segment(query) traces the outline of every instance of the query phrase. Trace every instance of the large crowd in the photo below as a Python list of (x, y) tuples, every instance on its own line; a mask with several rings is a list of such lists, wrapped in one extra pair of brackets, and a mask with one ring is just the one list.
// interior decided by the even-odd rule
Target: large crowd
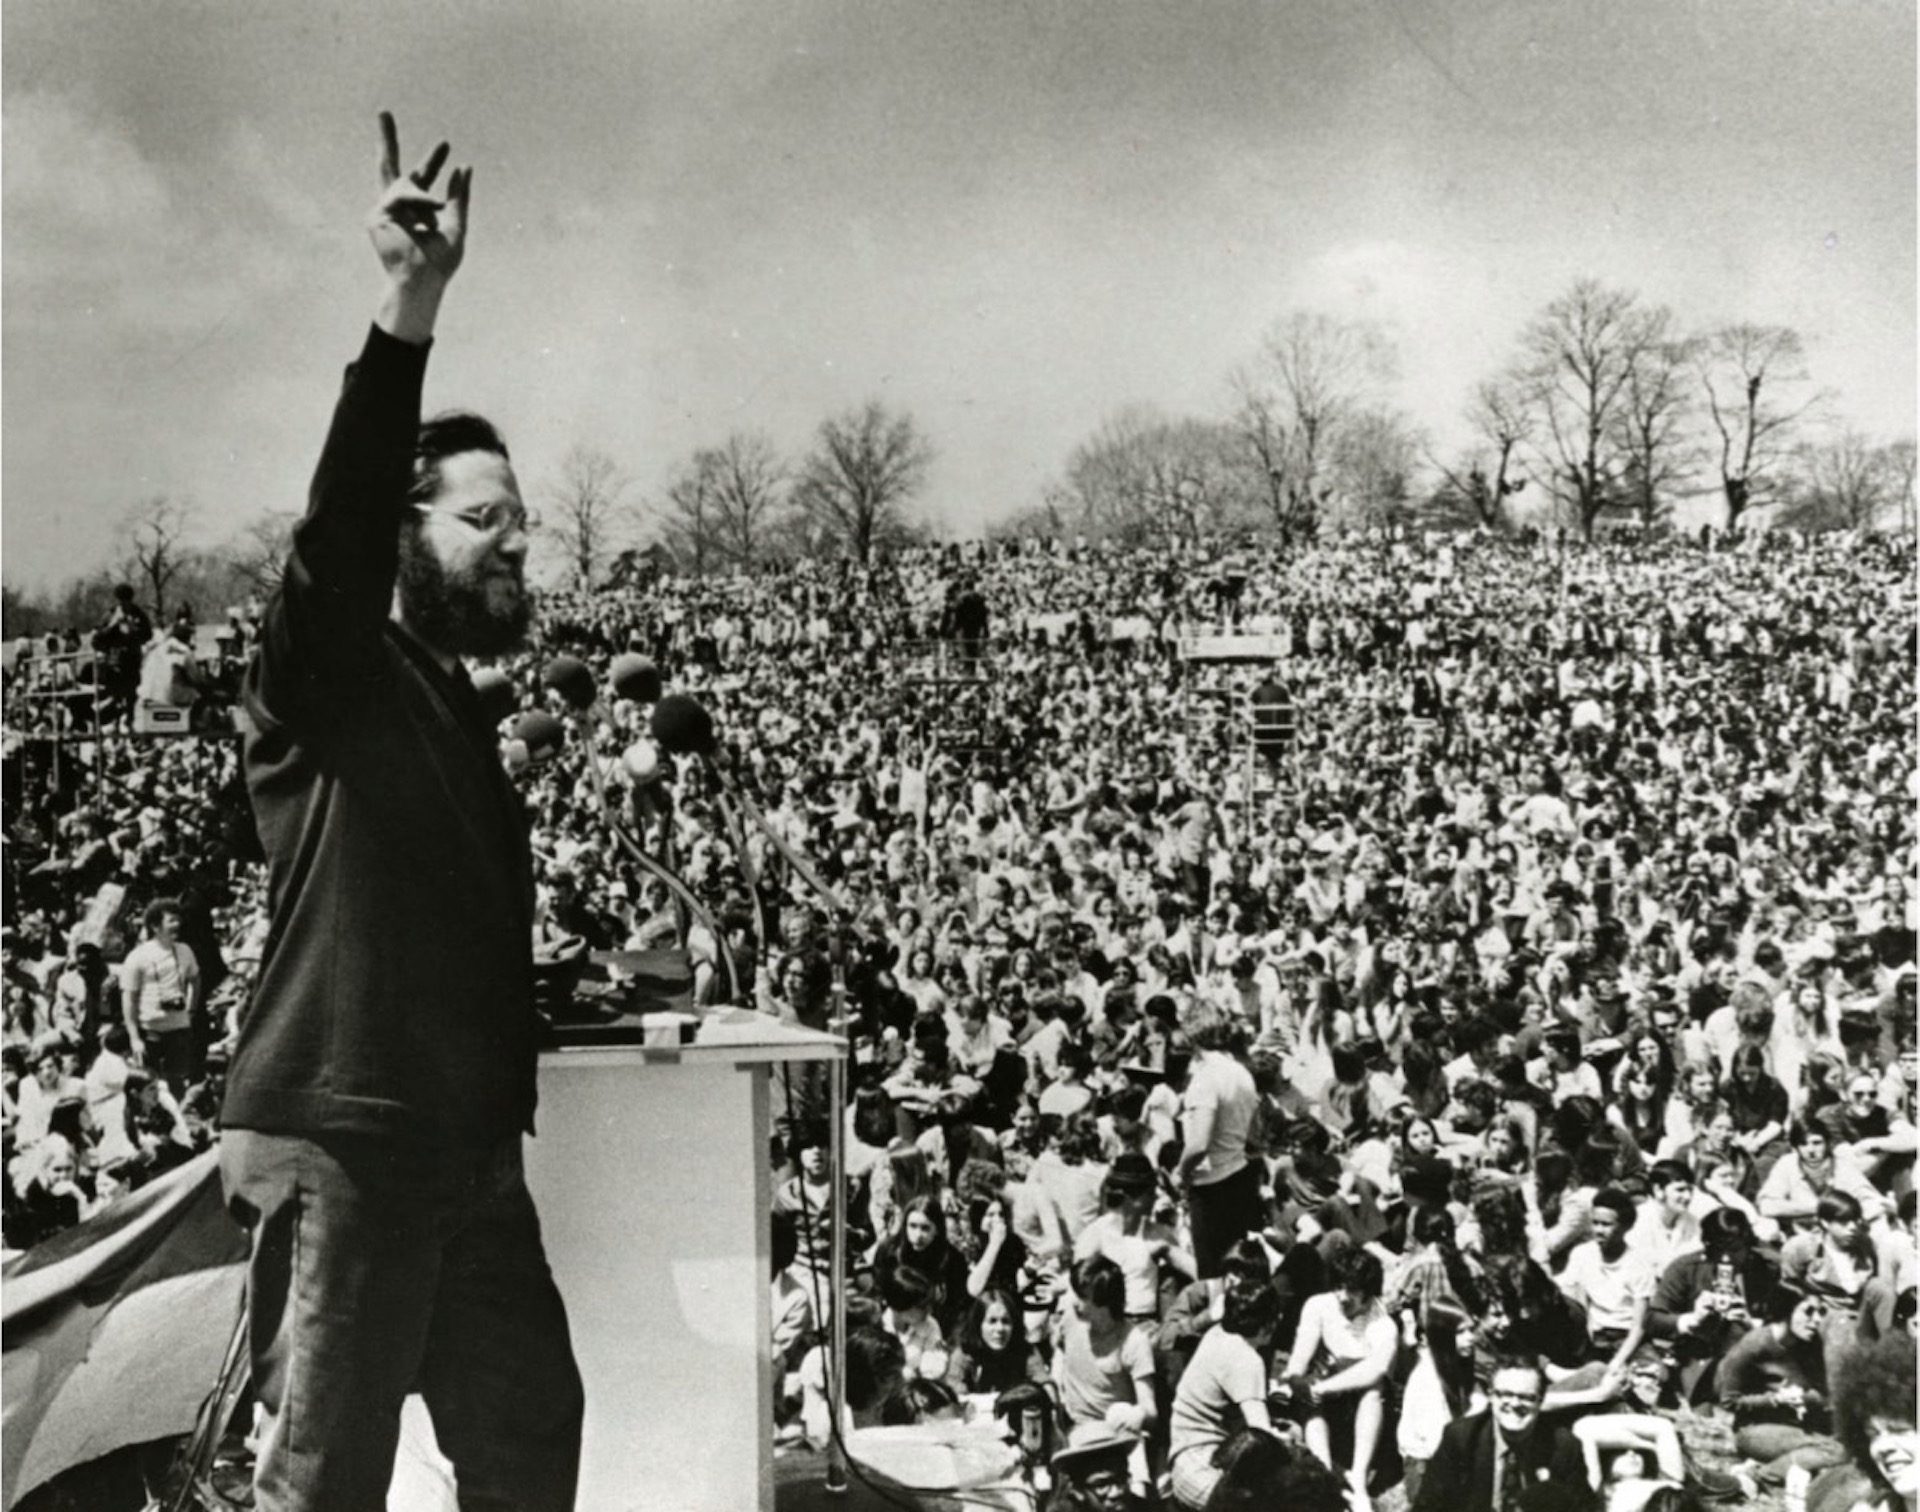
[[(994, 1412), (1034, 1415), (1062, 1453), (1061, 1505), (1229, 1506), (1369, 1501), (1398, 1484), (1418, 1512), (1579, 1498), (1617, 1512), (1788, 1492), (1821, 1512), (1913, 1502), (1915, 1035), (1915, 559), (1909, 539), (1771, 536), (1708, 544), (1376, 533), (1280, 550), (1252, 540), (1123, 547), (1031, 541), (920, 548), (865, 566), (838, 561), (547, 596), (532, 649), (503, 667), (529, 707), (553, 658), (641, 655), (715, 716), (719, 758), (679, 760), (648, 745), (648, 706), (609, 698), (595, 739), (512, 756), (531, 816), (545, 949), (687, 947), (698, 998), (749, 997), (771, 1015), (851, 1035), (847, 1420), (830, 1422), (825, 1367), (829, 1102), (810, 1076), (781, 1089), (771, 1301), (783, 1441)], [(5, 1243), (16, 1250), (69, 1226), (212, 1140), (220, 1072), (264, 933), (264, 896), (232, 739), (58, 729), (24, 719), (15, 675), (5, 759)], [(694, 917), (609, 834), (601, 793), (705, 905)], [(1256, 680), (1282, 685), (1294, 714), (1282, 745), (1252, 749), (1244, 698)], [(1709, 1465), (1683, 1429), (1718, 1417), (1736, 1452)], [(780, 840), (741, 824), (722, 772)], [(1491, 1420), (1509, 1447), (1477, 1456), (1473, 1431)]]

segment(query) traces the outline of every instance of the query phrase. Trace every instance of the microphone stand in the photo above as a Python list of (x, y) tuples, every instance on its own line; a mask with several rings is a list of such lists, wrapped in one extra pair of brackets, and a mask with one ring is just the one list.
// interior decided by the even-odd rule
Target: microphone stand
[[(604, 777), (599, 766), (597, 744), (588, 730), (583, 741), (591, 783), (604, 821), (615, 838), (641, 867), (666, 885), (671, 895), (688, 909), (710, 932), (727, 979), (729, 997), (737, 1001), (740, 995), (739, 975), (733, 955), (720, 924), (701, 903), (683, 881), (648, 853), (643, 845), (633, 838), (615, 816), (606, 792)], [(592, 717), (591, 708), (573, 711), (588, 719)]]
[[(828, 1060), (829, 1104), (829, 1161), (831, 1186), (829, 1291), (831, 1314), (828, 1383), (830, 1430), (825, 1484), (829, 1493), (844, 1494), (849, 1485), (849, 1471), (842, 1430), (846, 1349), (846, 1119), (849, 1052)], [(846, 1043), (847, 1031), (843, 925), (852, 915), (847, 903), (778, 833), (760, 811), (743, 784), (733, 779), (713, 748), (698, 753), (715, 777), (719, 805), (753, 894), (762, 952), (769, 946), (758, 892), (736, 814), (725, 800), (730, 797), (803, 883), (826, 904), (833, 924), (833, 941), (830, 950), (834, 981), (828, 1031)]]
[[(847, 1067), (849, 1052), (828, 1061), (829, 1097), (829, 1165), (833, 1187), (830, 1214), (830, 1262), (829, 1295), (831, 1305), (829, 1407), (834, 1431), (829, 1436), (825, 1481), (828, 1492), (844, 1494), (848, 1486), (848, 1465), (841, 1427), (845, 1400), (847, 1231), (846, 1218), (846, 1137)], [(833, 967), (832, 1007), (828, 1030), (847, 1043), (846, 993), (843, 937), (839, 935), (839, 919), (835, 919), (836, 948), (829, 948)]]
[(767, 929), (758, 871), (748, 852), (744, 830), (724, 782), (718, 779), (717, 768), (710, 758), (703, 758), (716, 774), (715, 801), (723, 820), (743, 877), (747, 884), (757, 935), (764, 951), (770, 943)]
[[(829, 1293), (831, 1313), (828, 1384), (830, 1424), (825, 1485), (830, 1494), (845, 1494), (850, 1480), (842, 1430), (845, 1397), (847, 1236), (846, 1191), (846, 1130), (849, 1047), (846, 1053), (828, 1060), (829, 1130), (829, 1163), (831, 1184)], [(829, 958), (833, 975), (828, 1031), (848, 1045), (844, 927), (852, 912), (842, 897), (782, 839), (739, 782), (728, 783), (728, 774), (712, 755), (706, 756), (724, 795), (729, 793), (802, 882), (827, 905), (830, 922)], [(745, 848), (736, 837), (735, 845), (744, 859)], [(759, 893), (755, 888), (755, 907), (759, 911)], [(762, 924), (763, 950), (767, 942)]]

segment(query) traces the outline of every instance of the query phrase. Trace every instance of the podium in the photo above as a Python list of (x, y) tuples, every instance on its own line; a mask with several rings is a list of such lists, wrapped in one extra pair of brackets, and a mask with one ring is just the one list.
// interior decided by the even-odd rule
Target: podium
[[(585, 1386), (586, 1413), (578, 1507), (583, 1512), (773, 1512), (772, 1378), (769, 1317), (772, 1083), (784, 1065), (841, 1059), (845, 1041), (738, 1008), (702, 1014), (690, 1043), (572, 1046), (544, 1051), (540, 1057), (537, 1136), (526, 1144), (526, 1168)], [(432, 1445), (428, 1415), (416, 1397), (407, 1406), (389, 1512), (454, 1512), (452, 1482)]]

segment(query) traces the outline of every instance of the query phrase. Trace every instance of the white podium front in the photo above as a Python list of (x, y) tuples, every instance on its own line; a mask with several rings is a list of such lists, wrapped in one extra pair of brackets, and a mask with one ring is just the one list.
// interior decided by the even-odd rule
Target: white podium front
[[(830, 1061), (844, 1055), (844, 1041), (744, 1010), (719, 1010), (702, 1019), (692, 1045), (559, 1048), (540, 1057), (538, 1136), (527, 1143), (527, 1171), (585, 1385), (586, 1413), (578, 1506), (582, 1512), (773, 1512), (770, 1347), (771, 1080), (785, 1063)], [(452, 1512), (452, 1492), (421, 1402), (411, 1399), (389, 1505), (393, 1512)]]

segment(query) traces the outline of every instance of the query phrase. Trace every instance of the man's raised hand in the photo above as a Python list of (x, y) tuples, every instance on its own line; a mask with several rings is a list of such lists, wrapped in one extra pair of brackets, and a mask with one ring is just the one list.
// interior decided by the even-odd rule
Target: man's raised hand
[(408, 341), (422, 342), (431, 336), (441, 293), (463, 261), (472, 174), (471, 167), (454, 168), (448, 175), (443, 198), (432, 190), (450, 151), (445, 141), (436, 146), (411, 173), (402, 174), (397, 128), (391, 113), (381, 111), (379, 171), (382, 194), (369, 223), (370, 237), (392, 284), (376, 321), (391, 334)]

